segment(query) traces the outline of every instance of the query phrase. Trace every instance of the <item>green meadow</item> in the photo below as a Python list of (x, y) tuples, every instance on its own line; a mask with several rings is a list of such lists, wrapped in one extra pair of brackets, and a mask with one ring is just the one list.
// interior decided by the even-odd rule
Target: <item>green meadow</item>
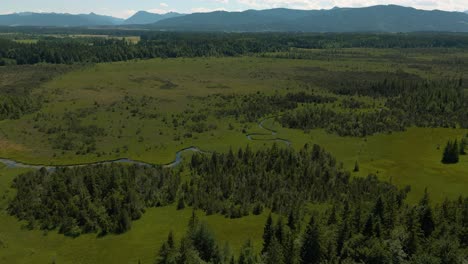
[[(157, 164), (167, 164), (174, 160), (176, 151), (192, 146), (208, 151), (224, 152), (248, 145), (254, 148), (270, 146), (274, 141), (248, 140), (247, 133), (267, 134), (256, 138), (267, 139), (279, 138), (289, 140), (297, 150), (305, 144), (319, 144), (332, 153), (350, 172), (357, 160), (361, 169), (352, 176), (362, 177), (372, 174), (403, 187), (410, 184), (411, 190), (408, 200), (416, 203), (427, 188), (436, 202), (468, 193), (468, 156), (462, 156), (459, 164), (445, 165), (441, 163), (443, 148), (447, 141), (465, 136), (468, 130), (457, 128), (409, 128), (405, 131), (362, 137), (341, 137), (321, 129), (306, 131), (282, 127), (273, 117), (265, 121), (263, 126), (277, 131), (276, 135), (259, 126), (259, 122), (231, 116), (220, 118), (216, 113), (224, 107), (220, 96), (249, 96), (256, 93), (270, 95), (304, 91), (338, 98), (337, 102), (327, 105), (336, 109), (345, 96), (331, 94), (327, 89), (333, 79), (356, 76), (378, 78), (402, 71), (423, 78), (468, 77), (466, 66), (444, 63), (447, 59), (468, 57), (463, 51), (453, 50), (447, 55), (443, 51), (350, 49), (337, 51), (331, 54), (327, 51), (312, 51), (317, 58), (297, 60), (281, 58), (284, 54), (266, 54), (262, 57), (158, 59), (99, 64), (84, 66), (41, 83), (33, 91), (33, 95), (44, 98), (40, 111), (17, 119), (0, 121), (0, 156), (29, 164), (52, 165), (78, 164), (126, 158)], [(148, 209), (141, 219), (133, 223), (130, 231), (121, 235), (110, 235), (100, 238), (93, 234), (70, 238), (56, 232), (31, 231), (15, 218), (7, 214), (5, 210), (14, 192), (10, 187), (14, 177), (25, 170), (3, 168), (0, 171), (1, 212), (0, 217), (0, 263), (139, 263), (152, 263), (160, 246), (170, 230), (174, 230), (176, 237), (180, 239), (191, 213), (191, 209), (177, 211), (175, 206)], [(227, 219), (220, 215), (206, 216), (198, 211), (202, 219), (208, 223), (219, 241), (228, 243), (236, 253), (249, 237), (259, 250), (264, 222), (268, 213), (236, 219)], [(72, 134), (56, 132), (73, 125), (66, 120), (70, 115), (85, 132), (95, 126), (100, 129), (94, 141), (89, 143), (87, 132)], [(357, 99), (370, 104), (381, 105), (382, 101), (363, 96)], [(192, 132), (200, 115), (205, 126), (198, 132)], [(79, 146), (71, 146), (63, 137), (83, 143)]]

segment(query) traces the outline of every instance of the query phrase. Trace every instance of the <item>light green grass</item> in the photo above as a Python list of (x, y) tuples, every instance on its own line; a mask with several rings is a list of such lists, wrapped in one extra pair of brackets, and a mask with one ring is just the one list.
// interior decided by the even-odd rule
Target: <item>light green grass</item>
[[(28, 163), (61, 165), (92, 162), (126, 157), (158, 164), (165, 164), (174, 160), (176, 151), (191, 146), (196, 146), (207, 151), (226, 151), (230, 148), (244, 147), (248, 144), (254, 148), (269, 146), (272, 142), (261, 141), (253, 142), (248, 140), (242, 130), (252, 133), (266, 133), (255, 123), (243, 123), (233, 118), (216, 119), (212, 114), (211, 104), (216, 102), (205, 97), (214, 94), (236, 95), (249, 94), (259, 91), (268, 94), (310, 90), (320, 93), (325, 92), (312, 79), (325, 74), (343, 71), (381, 71), (394, 72), (401, 69), (419, 74), (435, 76), (438, 70), (448, 75), (460, 74), (455, 67), (451, 72), (436, 63), (430, 71), (408, 66), (404, 59), (403, 54), (414, 64), (426, 65), (428, 59), (442, 59), (446, 54), (437, 52), (425, 54), (420, 52), (364, 49), (347, 51), (332, 60), (296, 60), (265, 58), (222, 58), (160, 59), (100, 64), (71, 72), (56, 78), (34, 91), (38, 95), (45, 95), (49, 101), (40, 112), (55, 116), (47, 122), (48, 126), (59, 125), (63, 123), (60, 119), (65, 111), (75, 112), (81, 109), (92, 109), (83, 119), (83, 124), (95, 124), (105, 129), (107, 135), (98, 139), (97, 148), (101, 154), (76, 155), (74, 151), (61, 151), (53, 149), (48, 139), (51, 135), (39, 132), (34, 127), (33, 114), (18, 120), (0, 121), (0, 156), (14, 159)], [(468, 168), (465, 157), (458, 165), (444, 165), (440, 163), (441, 151), (437, 146), (443, 147), (448, 140), (463, 137), (467, 130), (445, 129), (413, 128), (406, 132), (372, 136), (365, 139), (335, 136), (318, 130), (305, 133), (301, 131), (282, 128), (277, 125), (273, 127), (280, 132), (276, 137), (289, 139), (297, 149), (306, 143), (318, 143), (334, 154), (347, 168), (352, 169), (356, 160), (361, 166), (360, 177), (373, 172), (383, 179), (390, 180), (400, 186), (412, 185), (411, 199), (416, 201), (426, 187), (433, 193), (434, 199), (440, 201), (447, 196), (453, 198), (468, 191)], [(191, 130), (182, 125), (175, 130), (162, 122), (160, 117), (165, 116), (170, 119), (172, 114), (181, 114), (185, 111), (200, 111), (209, 115), (207, 123), (215, 125), (216, 129), (201, 133), (193, 133), (193, 138), (184, 138), (183, 134)], [(158, 118), (142, 119), (131, 114), (123, 105), (114, 111), (108, 109), (114, 103), (121, 104), (126, 96), (137, 98), (149, 95), (157, 100), (144, 108), (159, 115)], [(384, 102), (362, 97), (366, 103), (380, 105)], [(335, 109), (339, 108), (339, 101), (329, 106)], [(449, 56), (463, 56), (457, 50)], [(168, 82), (173, 85), (170, 89), (163, 89)], [(173, 135), (179, 135), (181, 140), (175, 140)], [(232, 124), (234, 129), (229, 129), (227, 124)], [(325, 73), (320, 69), (328, 69), (329, 73)]]
[(383, 180), (391, 182), (402, 188), (410, 184), (412, 190), (408, 198), (410, 202), (416, 202), (421, 198), (426, 187), (434, 201), (440, 202), (447, 198), (453, 199), (468, 192), (468, 156), (461, 156), (461, 160), (458, 164), (446, 165), (441, 163), (443, 149), (448, 140), (462, 137), (467, 134), (468, 130), (461, 129), (425, 128), (411, 128), (404, 132), (398, 132), (390, 134), (381, 134), (364, 138), (342, 137), (331, 135), (322, 130), (314, 130), (306, 134), (301, 131), (281, 128), (278, 124), (268, 124), (279, 132), (277, 136), (290, 139), (295, 147), (301, 147), (305, 142), (319, 144), (332, 153), (349, 171), (353, 170), (355, 162), (358, 161), (361, 170), (353, 176), (366, 176), (373, 173)]

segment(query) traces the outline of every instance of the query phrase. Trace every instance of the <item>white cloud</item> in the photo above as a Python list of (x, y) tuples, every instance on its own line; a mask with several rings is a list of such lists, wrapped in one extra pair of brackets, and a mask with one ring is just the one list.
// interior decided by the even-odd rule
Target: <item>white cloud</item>
[(171, 11), (169, 11), (169, 10), (161, 8), (154, 8), (152, 9), (146, 10), (147, 12), (159, 14), (165, 14)]
[(163, 7), (167, 8), (169, 5), (166, 3), (160, 3), (160, 6)]
[(302, 9), (314, 9), (331, 8), (336, 6), (343, 7), (357, 7), (370, 6), (384, 4), (393, 4), (405, 6), (411, 6), (416, 8), (425, 9), (457, 10), (461, 11), (467, 8), (466, 0), (421, 0), (417, 1), (413, 0), (237, 0), (238, 3), (249, 8), (261, 9), (282, 7)]
[(199, 7), (195, 7), (197, 8), (192, 8), (191, 11), (193, 13), (207, 13), (217, 11), (226, 11), (226, 9), (222, 7), (216, 8), (211, 8)]
[(134, 15), (137, 11), (135, 10), (123, 10), (123, 11), (112, 14), (113, 16), (121, 18), (128, 18)]

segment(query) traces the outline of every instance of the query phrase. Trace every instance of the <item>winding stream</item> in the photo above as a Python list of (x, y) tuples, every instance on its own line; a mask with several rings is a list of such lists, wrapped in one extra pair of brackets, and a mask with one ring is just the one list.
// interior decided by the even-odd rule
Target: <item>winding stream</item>
[(268, 120), (270, 120), (276, 118), (277, 116), (273, 117), (265, 118), (258, 123), (258, 125), (261, 129), (271, 132), (269, 133), (253, 133), (247, 134), (247, 139), (251, 141), (273, 141), (280, 142), (286, 144), (289, 148), (292, 144), (290, 140), (285, 139), (276, 137), (274, 138), (254, 138), (257, 137), (276, 136), (278, 132), (270, 128), (264, 126), (264, 123)]
[[(124, 158), (114, 160), (94, 162), (94, 163), (73, 164), (69, 165), (51, 165), (29, 164), (20, 162), (10, 159), (0, 158), (0, 164), (4, 164), (8, 168), (21, 168), (34, 169), (38, 170), (42, 168), (52, 171), (58, 168), (73, 168), (87, 166), (92, 165), (119, 164), (134, 164), (144, 166), (153, 166), (158, 165), (141, 161)], [(270, 117), (262, 120), (257, 125), (262, 129), (270, 132), (271, 133), (252, 133), (246, 135), (247, 139), (251, 141), (275, 141), (285, 143), (289, 147), (291, 146), (291, 142), (288, 140), (280, 138), (253, 138), (258, 137), (274, 136), (278, 133), (274, 130), (264, 126), (264, 122), (271, 119), (276, 117)], [(195, 146), (191, 146), (177, 151), (175, 156), (175, 160), (167, 164), (160, 165), (166, 168), (172, 168), (178, 166), (183, 160), (183, 154), (187, 152), (202, 153), (210, 153), (202, 150)]]

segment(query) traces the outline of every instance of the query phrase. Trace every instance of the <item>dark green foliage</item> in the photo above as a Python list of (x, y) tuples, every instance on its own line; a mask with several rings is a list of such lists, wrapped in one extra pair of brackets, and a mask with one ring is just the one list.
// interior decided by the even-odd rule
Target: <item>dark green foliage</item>
[(468, 99), (461, 83), (457, 80), (430, 81), (426, 80), (407, 80), (401, 76), (392, 81), (386, 80), (377, 82), (357, 84), (345, 82), (342, 88), (330, 88), (331, 91), (338, 94), (382, 97), (386, 99), (385, 107), (377, 110), (363, 112), (358, 109), (345, 112), (337, 111), (323, 105), (307, 105), (303, 108), (297, 108), (286, 112), (280, 119), (283, 126), (291, 128), (298, 128), (306, 130), (318, 128), (324, 128), (329, 132), (344, 136), (357, 136), (362, 137), (379, 133), (398, 131), (404, 131), (408, 126), (431, 127), (467, 127), (468, 121)]
[(183, 197), (179, 197), (177, 204), (177, 210), (181, 210), (185, 208), (185, 204), (184, 199)]
[(252, 243), (251, 240), (248, 240), (243, 246), (241, 249), (241, 251), (238, 260), (238, 264), (258, 264), (258, 257), (256, 253)]
[(325, 128), (328, 132), (337, 134), (341, 136), (351, 136), (362, 137), (378, 133), (398, 131), (404, 131), (406, 127), (405, 122), (400, 122), (402, 113), (396, 110), (393, 111), (384, 109), (373, 112), (339, 112), (323, 106), (311, 105), (307, 105), (306, 107), (293, 110), (288, 112), (279, 119), (282, 125), (289, 128), (300, 128), (306, 130), (321, 128)]
[(177, 255), (178, 253), (176, 248), (174, 236), (172, 231), (168, 234), (168, 238), (166, 242), (164, 242), (164, 243), (159, 251), (158, 258), (156, 262), (158, 264), (176, 264), (177, 262)]
[(430, 206), (429, 201), (429, 195), (426, 189), (424, 195), (424, 196), (420, 202), (419, 205), (419, 220), (421, 228), (425, 237), (429, 237), (431, 235), (435, 228), (435, 224), (432, 209)]
[(350, 173), (338, 168), (336, 161), (332, 156), (317, 145), (304, 147), (298, 152), (291, 148), (281, 148), (274, 144), (271, 148), (254, 152), (249, 147), (239, 150), (236, 155), (214, 153), (210, 155), (194, 154), (191, 160), (192, 175), (189, 184), (183, 186), (187, 204), (196, 208), (200, 208), (210, 213), (220, 213), (232, 218), (240, 217), (249, 214), (254, 206), (260, 203), (276, 212), (288, 214), (291, 208), (298, 208), (310, 201), (321, 202), (347, 197), (354, 200), (359, 192), (359, 199), (367, 199), (389, 189), (394, 190), (394, 186), (379, 181), (373, 176), (361, 178), (350, 179)]
[(322, 256), (321, 242), (319, 228), (315, 220), (312, 216), (308, 225), (303, 238), (303, 242), (301, 250), (301, 263), (306, 264), (316, 264), (320, 263)]
[[(462, 34), (445, 34), (425, 33), (403, 34), (348, 34), (258, 33), (229, 34), (223, 33), (195, 33), (155, 32), (129, 30), (69, 28), (7, 28), (0, 28), (4, 32), (19, 32), (30, 33), (38, 39), (37, 43), (25, 44), (6, 39), (0, 39), (0, 65), (13, 64), (33, 64), (42, 63), (65, 64), (122, 61), (135, 59), (188, 57), (229, 56), (238, 56), (250, 54), (264, 54), (277, 51), (288, 52), (291, 48), (308, 49), (345, 48), (360, 47), (383, 48), (414, 48), (455, 47), (468, 47), (468, 38)], [(61, 34), (108, 35), (118, 37), (132, 35), (141, 37), (141, 42), (133, 44), (123, 40), (99, 38), (82, 38), (78, 39), (50, 37), (46, 34)], [(299, 54), (295, 53), (287, 54), (287, 58), (310, 58), (310, 54)]]
[(269, 244), (269, 245), (263, 257), (264, 259), (263, 263), (266, 264), (284, 264), (285, 262), (285, 257), (283, 253), (283, 248), (279, 241), (274, 237), (273, 237)]
[(51, 230), (57, 228), (64, 234), (75, 236), (80, 233), (99, 232), (103, 234), (111, 232), (116, 233), (123, 233), (131, 228), (131, 221), (139, 219), (147, 207), (162, 206), (170, 204), (174, 202), (180, 179), (178, 175), (158, 167), (151, 167), (116, 165), (100, 165), (94, 166), (77, 167), (72, 169), (60, 168), (53, 172), (49, 172), (43, 169), (36, 172), (30, 172), (19, 176), (14, 180), (13, 187), (18, 190), (15, 197), (11, 202), (8, 209), (10, 214), (27, 221), (32, 226), (38, 226), (42, 229)]
[(158, 258), (156, 263), (161, 264), (175, 264), (208, 263), (227, 263), (231, 259), (231, 255), (223, 255), (223, 253), (228, 254), (229, 250), (225, 250), (222, 252), (217, 244), (211, 231), (206, 224), (199, 221), (194, 212), (191, 219), (190, 219), (187, 232), (181, 240), (179, 248), (176, 248), (174, 238), (171, 231), (169, 234), (167, 242), (164, 243), (159, 251)]
[(459, 162), (459, 156), (460, 154), (458, 142), (457, 140), (453, 141), (449, 141), (444, 149), (442, 160), (442, 163), (447, 164), (454, 164)]
[(358, 162), (356, 160), (355, 165), (353, 171), (355, 172), (359, 172), (360, 170)]
[(275, 234), (274, 233), (274, 229), (272, 216), (271, 213), (267, 219), (264, 229), (263, 238), (263, 246), (262, 253), (266, 253), (270, 245), (270, 243)]

